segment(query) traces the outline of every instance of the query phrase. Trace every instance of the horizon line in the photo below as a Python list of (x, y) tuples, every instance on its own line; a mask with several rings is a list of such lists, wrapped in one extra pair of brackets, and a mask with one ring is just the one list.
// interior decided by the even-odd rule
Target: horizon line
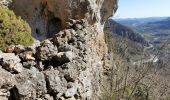
[(110, 18), (119, 19), (136, 19), (149, 18), (165, 18), (170, 17), (170, 16), (150, 16), (146, 17), (148, 16), (144, 17), (117, 17), (113, 16)]

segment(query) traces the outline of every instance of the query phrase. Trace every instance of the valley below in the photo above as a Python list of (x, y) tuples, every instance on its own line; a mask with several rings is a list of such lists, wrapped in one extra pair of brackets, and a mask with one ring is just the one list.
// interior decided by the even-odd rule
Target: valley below
[[(146, 91), (142, 90), (137, 91), (143, 93), (144, 97), (148, 94), (148, 97), (146, 98), (142, 98), (138, 98), (138, 100), (148, 100), (147, 98), (148, 98), (152, 98), (154, 100), (169, 100), (170, 92), (170, 84), (169, 86), (170, 78), (170, 45), (170, 41), (169, 43), (170, 35), (170, 18), (166, 17), (157, 17), (159, 18), (154, 18), (124, 19), (109, 19), (108, 23), (105, 28), (105, 33), (108, 34), (112, 34), (111, 36), (113, 40), (114, 41), (112, 45), (115, 45), (111, 48), (113, 48), (114, 54), (118, 54), (113, 57), (118, 58), (121, 56), (121, 59), (124, 59), (121, 63), (122, 66), (130, 66), (125, 68), (129, 69), (128, 73), (132, 75), (132, 79), (129, 79), (129, 83), (133, 84), (134, 80), (132, 80), (138, 76), (138, 75), (141, 76), (137, 82), (137, 87), (140, 87), (140, 89), (144, 89), (143, 84), (147, 90), (149, 87), (150, 89)], [(121, 71), (121, 68), (116, 69)], [(160, 96), (160, 91), (163, 92)], [(116, 65), (120, 67), (120, 64)], [(123, 77), (121, 74), (119, 77)], [(125, 72), (127, 71), (123, 72), (121, 73), (127, 73)]]

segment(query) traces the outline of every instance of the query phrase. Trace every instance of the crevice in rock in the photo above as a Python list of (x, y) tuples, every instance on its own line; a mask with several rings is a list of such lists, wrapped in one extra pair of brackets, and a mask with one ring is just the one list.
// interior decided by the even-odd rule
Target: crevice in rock
[(69, 74), (65, 74), (64, 77), (67, 81), (68, 82), (75, 82), (75, 78), (74, 80)]
[(10, 89), (10, 98), (9, 96), (8, 100), (20, 100), (19, 97), (18, 89), (14, 86), (14, 87)]
[[(47, 38), (50, 38), (53, 37), (57, 33), (62, 30), (63, 28), (62, 28), (62, 23), (61, 20), (58, 18), (57, 17), (54, 17), (54, 15), (52, 15), (52, 18), (51, 18), (48, 20), (48, 25), (47, 26), (48, 26), (48, 29), (47, 29), (48, 31), (47, 31)], [(51, 14), (50, 14), (51, 15)], [(51, 16), (50, 17), (51, 17)]]
[(50, 83), (47, 76), (44, 74), (46, 83), (47, 94), (48, 94), (53, 97), (54, 100), (56, 100), (56, 93), (52, 91), (52, 89), (50, 87)]
[[(43, 2), (41, 5), (41, 9), (40, 14), (42, 17), (45, 23), (43, 23), (47, 25), (45, 25), (46, 27), (46, 32), (42, 32), (45, 33), (45, 38), (46, 36), (45, 40), (47, 38), (51, 38), (52, 37), (57, 33), (62, 30), (63, 30), (62, 23), (61, 19), (55, 16), (53, 12), (49, 11), (49, 6), (48, 8), (47, 2)], [(43, 29), (39, 31), (41, 31), (45, 30), (42, 28), (44, 27), (40, 27), (40, 29)]]
[(47, 61), (43, 62), (43, 65), (47, 67), (44, 68), (44, 70), (48, 70), (50, 65), (51, 66), (53, 66), (51, 67), (56, 68), (63, 65), (69, 63), (67, 62), (65, 63), (57, 61), (54, 59), (50, 60), (52, 61)]
[(37, 27), (35, 31), (37, 35), (40, 35), (41, 34), (39, 29)]

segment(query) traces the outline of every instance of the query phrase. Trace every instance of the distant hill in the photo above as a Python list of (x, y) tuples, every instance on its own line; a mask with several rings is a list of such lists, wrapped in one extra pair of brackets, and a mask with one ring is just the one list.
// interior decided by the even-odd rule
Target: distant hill
[[(150, 55), (146, 50), (144, 53), (143, 49), (144, 51), (144, 46), (149, 46), (149, 43), (138, 33), (134, 31), (129, 27), (122, 25), (118, 23), (112, 19), (110, 19), (106, 22), (104, 30), (105, 34), (107, 37), (108, 38), (112, 38), (112, 41), (109, 41), (112, 43), (106, 43), (109, 45), (109, 48), (113, 48), (111, 47), (110, 47), (112, 44), (114, 49), (112, 50), (119, 51), (118, 53), (122, 53), (120, 54), (125, 56), (123, 57), (127, 59), (125, 60), (129, 60), (133, 62), (137, 60), (141, 59), (142, 55), (145, 58), (149, 58), (150, 56)], [(123, 53), (122, 51), (126, 50), (125, 49), (127, 50)], [(107, 36), (108, 35), (110, 36)]]
[(116, 22), (121, 24), (127, 27), (129, 27), (134, 31), (139, 33), (148, 41), (153, 44), (160, 44), (161, 42), (162, 41), (168, 39), (170, 36), (170, 17), (153, 17), (149, 18), (144, 18), (132, 19), (134, 18), (130, 19), (116, 19)]
[(130, 26), (130, 27), (133, 26), (131, 27), (136, 26), (143, 24), (151, 22), (155, 22), (163, 20), (167, 18), (168, 17), (151, 17), (147, 18), (133, 18), (119, 19), (115, 19), (115, 21), (123, 25)]
[(169, 32), (170, 28), (170, 18), (166, 18), (166, 19), (159, 21), (154, 22), (150, 22), (136, 26), (136, 28), (140, 29), (141, 28), (147, 31), (156, 32), (157, 33), (158, 32), (162, 33), (162, 31), (168, 30)]
[(158, 44), (162, 42), (160, 41), (167, 40), (170, 36), (170, 18), (166, 18), (166, 19), (159, 21), (154, 22), (150, 22), (143, 24), (135, 26), (134, 29), (135, 30), (139, 32), (145, 36), (149, 41), (155, 44), (155, 43)]
[(109, 19), (106, 24), (107, 24), (105, 28), (110, 28), (110, 29), (114, 35), (115, 34), (116, 34), (124, 38), (126, 38), (134, 42), (139, 43), (145, 46), (149, 46), (148, 42), (143, 38), (140, 34), (128, 27), (118, 23), (112, 19)]

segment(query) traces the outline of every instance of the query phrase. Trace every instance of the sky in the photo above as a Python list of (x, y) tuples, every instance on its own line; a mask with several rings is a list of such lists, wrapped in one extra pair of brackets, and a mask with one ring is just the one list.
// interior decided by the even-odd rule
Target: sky
[(170, 0), (119, 0), (119, 7), (114, 17), (117, 18), (137, 18), (154, 17), (168, 17), (166, 16), (170, 17)]

